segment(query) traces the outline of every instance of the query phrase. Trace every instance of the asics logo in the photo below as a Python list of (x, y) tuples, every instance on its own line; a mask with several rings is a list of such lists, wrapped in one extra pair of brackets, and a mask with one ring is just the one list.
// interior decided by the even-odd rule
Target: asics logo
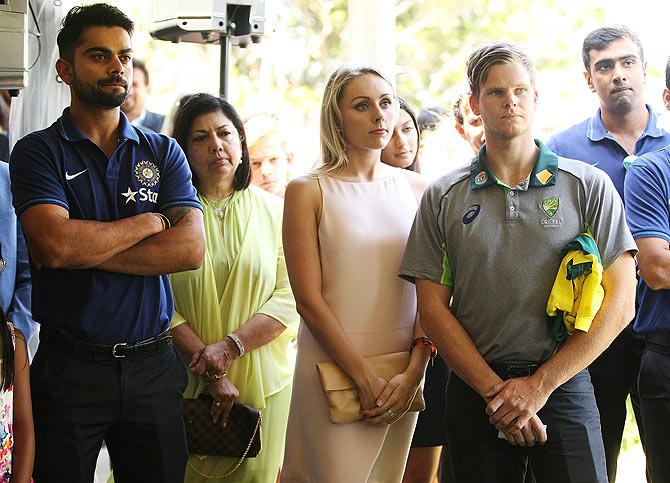
[(475, 205), (470, 206), (463, 216), (462, 221), (464, 225), (468, 225), (473, 222), (479, 213), (481, 208), (479, 204), (475, 204)]
[(65, 179), (68, 181), (69, 181), (86, 172), (88, 170), (86, 169), (83, 170), (77, 173), (71, 174), (70, 174), (66, 171), (65, 175)]

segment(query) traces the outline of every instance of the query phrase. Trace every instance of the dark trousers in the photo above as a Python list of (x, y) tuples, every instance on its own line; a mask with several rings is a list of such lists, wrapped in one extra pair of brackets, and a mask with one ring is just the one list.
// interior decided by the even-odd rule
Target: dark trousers
[(498, 436), (498, 430), (489, 423), (484, 399), (452, 372), (448, 385), (446, 414), (449, 457), (454, 483), (509, 483), (524, 482), (528, 461), (538, 482), (546, 483), (607, 483), (605, 460), (600, 431), (599, 419), (588, 371), (583, 370), (552, 393), (546, 404), (537, 414), (547, 427), (548, 440), (546, 444), (529, 447), (514, 446)]
[(183, 366), (171, 344), (152, 352), (116, 359), (110, 355), (102, 356), (76, 355), (62, 350), (42, 340), (31, 367), (31, 384), (36, 440), (36, 454), (34, 476), (36, 483), (89, 483), (93, 481), (96, 462), (103, 440), (107, 443), (116, 483), (155, 482), (183, 483), (187, 454), (181, 409), (182, 394), (188, 380)]
[(642, 358), (639, 380), (639, 388), (642, 419), (645, 429), (647, 466), (649, 478), (653, 483), (664, 483), (670, 481), (670, 348), (648, 343)]
[(609, 482), (614, 483), (616, 478), (618, 460), (626, 418), (626, 399), (630, 395), (642, 445), (646, 444), (642, 421), (637, 383), (640, 367), (640, 362), (644, 348), (644, 342), (634, 336), (630, 325), (614, 341), (589, 367), (596, 400), (600, 416)]

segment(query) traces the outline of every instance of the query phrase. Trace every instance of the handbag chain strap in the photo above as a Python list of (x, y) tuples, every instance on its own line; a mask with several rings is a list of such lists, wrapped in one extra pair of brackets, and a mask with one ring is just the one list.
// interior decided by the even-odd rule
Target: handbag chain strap
[(242, 456), (233, 468), (224, 474), (222, 475), (209, 475), (205, 474), (199, 470), (191, 463), (190, 458), (188, 459), (188, 463), (191, 468), (199, 475), (204, 478), (208, 480), (213, 479), (224, 479), (232, 475), (241, 465), (244, 461), (252, 445), (256, 435), (259, 430), (261, 422), (261, 417), (260, 413), (259, 413), (255, 428), (253, 433)]

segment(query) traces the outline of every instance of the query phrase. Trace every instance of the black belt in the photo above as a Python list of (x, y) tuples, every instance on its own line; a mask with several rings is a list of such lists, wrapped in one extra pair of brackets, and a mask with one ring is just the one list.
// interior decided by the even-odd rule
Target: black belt
[(534, 374), (541, 365), (541, 362), (535, 363), (499, 363), (495, 362), (490, 364), (490, 366), (494, 372), (504, 380), (528, 376)]
[(151, 338), (131, 344), (125, 343), (117, 343), (113, 345), (107, 345), (95, 344), (79, 340), (43, 329), (40, 332), (40, 340), (46, 343), (73, 354), (78, 354), (92, 356), (108, 356), (113, 358), (120, 359), (135, 355), (153, 352), (161, 349), (168, 345), (172, 342), (172, 337), (168, 331)]
[(670, 348), (670, 332), (655, 332), (651, 333), (644, 333), (644, 340), (647, 342), (658, 345), (663, 346)]

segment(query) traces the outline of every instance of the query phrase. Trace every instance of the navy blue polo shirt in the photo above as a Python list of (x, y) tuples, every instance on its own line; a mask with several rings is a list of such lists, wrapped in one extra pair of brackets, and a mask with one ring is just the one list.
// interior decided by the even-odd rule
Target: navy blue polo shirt
[[(557, 155), (586, 162), (605, 171), (613, 182), (623, 201), (623, 193), (625, 172), (624, 161), (629, 155), (608, 131), (602, 121), (600, 108), (595, 115), (551, 137), (546, 145)], [(657, 117), (648, 104), (649, 117), (647, 126), (635, 144), (635, 156), (630, 157), (625, 161), (632, 162), (637, 156), (660, 149), (670, 144), (670, 134), (659, 126)]]
[[(189, 206), (201, 209), (184, 154), (174, 139), (133, 127), (124, 115), (120, 113), (120, 135), (117, 147), (109, 160), (102, 150), (74, 125), (68, 108), (58, 120), (47, 129), (31, 133), (19, 141), (12, 152), (10, 166), (14, 207), (19, 217), (29, 207), (39, 204), (55, 204), (67, 210), (71, 219), (112, 221), (147, 212), (162, 212), (175, 206)], [(132, 343), (152, 337), (168, 329), (173, 312), (173, 302), (168, 276), (135, 276), (94, 269), (53, 269), (31, 266), (33, 281), (33, 318), (47, 328), (89, 342), (107, 344), (122, 342)]]
[[(662, 239), (670, 243), (670, 145), (661, 150), (641, 156), (629, 167), (625, 182), (626, 215), (628, 223), (634, 238), (652, 237)], [(643, 278), (640, 278), (637, 296), (640, 303), (634, 325), (634, 330), (641, 333), (656, 332), (670, 332), (670, 289), (653, 290), (646, 285)]]

